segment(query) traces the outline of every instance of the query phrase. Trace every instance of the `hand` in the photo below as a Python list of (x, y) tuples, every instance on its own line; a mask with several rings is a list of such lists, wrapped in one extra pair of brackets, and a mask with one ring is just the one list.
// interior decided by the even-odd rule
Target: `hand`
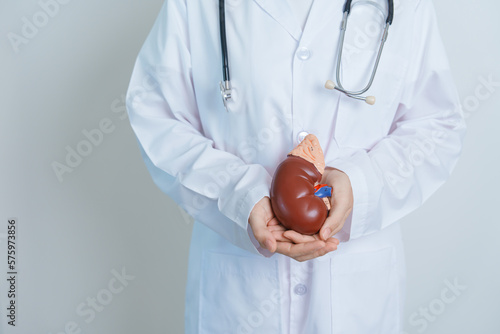
[[(326, 241), (320, 240), (319, 236), (305, 236), (293, 231), (287, 231), (279, 222), (276, 218), (272, 209), (269, 197), (265, 196), (253, 208), (249, 218), (249, 223), (256, 239), (262, 247), (267, 249), (271, 252), (277, 252), (288, 256), (298, 261), (304, 261), (325, 255), (329, 252), (336, 250), (339, 240), (332, 238)], [(291, 232), (295, 232), (291, 234), (292, 238), (287, 237)]]
[(352, 211), (353, 207), (353, 193), (351, 183), (349, 177), (343, 172), (337, 169), (327, 166), (324, 171), (321, 183), (327, 184), (333, 187), (331, 202), (331, 208), (328, 216), (319, 233), (322, 240), (327, 240), (341, 230), (346, 220)]

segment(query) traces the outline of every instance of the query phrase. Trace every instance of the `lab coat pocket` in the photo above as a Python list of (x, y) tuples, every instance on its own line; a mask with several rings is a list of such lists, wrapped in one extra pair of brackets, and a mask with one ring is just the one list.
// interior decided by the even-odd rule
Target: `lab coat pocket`
[(281, 333), (279, 284), (277, 263), (275, 259), (219, 253), (206, 251), (203, 255), (200, 285), (200, 334)]
[[(399, 55), (387, 49), (383, 52), (377, 72), (372, 87), (362, 96), (373, 96), (377, 99), (373, 106), (341, 94), (335, 128), (335, 138), (340, 147), (348, 147), (370, 149), (381, 139), (389, 133), (398, 105), (398, 98), (401, 93), (406, 64), (405, 60)], [(365, 86), (371, 72), (372, 67), (357, 66), (357, 64), (364, 63), (375, 56), (373, 52), (367, 51), (358, 53), (343, 69), (343, 87), (349, 90), (359, 90)]]
[(399, 330), (400, 315), (398, 275), (394, 247), (389, 247), (370, 252), (340, 254), (331, 259), (332, 291), (332, 322), (334, 334), (398, 334)]

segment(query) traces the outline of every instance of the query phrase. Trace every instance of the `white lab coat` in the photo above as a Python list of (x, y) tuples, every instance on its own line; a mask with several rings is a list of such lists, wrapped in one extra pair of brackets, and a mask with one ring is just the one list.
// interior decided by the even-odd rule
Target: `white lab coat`
[[(465, 129), (458, 98), (438, 31), (431, 1), (396, 0), (395, 16), (373, 86), (366, 94), (376, 96), (377, 104), (371, 106), (323, 88), (325, 81), (334, 77), (336, 53), (343, 3), (339, 0), (314, 0), (304, 32), (285, 0), (226, 0), (226, 23), (233, 96), (228, 103), (230, 111), (224, 109), (219, 90), (222, 73), (217, 0), (166, 0), (157, 20), (137, 59), (127, 97), (129, 116), (145, 162), (156, 185), (195, 218), (191, 244), (186, 299), (186, 333), (301, 333), (386, 334), (399, 333), (403, 323), (404, 283), (404, 258), (398, 220), (421, 205), (448, 177), (457, 162)], [(248, 223), (249, 214), (255, 203), (268, 194), (274, 169), (305, 133), (315, 133), (323, 148), (326, 164), (345, 171), (351, 180), (354, 196), (354, 209), (338, 236), (342, 241), (338, 250), (318, 259), (300, 263), (280, 254), (269, 254), (256, 243)], [(357, 89), (365, 83), (378, 42), (373, 31), (381, 19), (371, 7), (356, 7), (349, 22), (342, 70), (343, 84), (347, 89)], [(386, 1), (378, 0), (383, 9)]]

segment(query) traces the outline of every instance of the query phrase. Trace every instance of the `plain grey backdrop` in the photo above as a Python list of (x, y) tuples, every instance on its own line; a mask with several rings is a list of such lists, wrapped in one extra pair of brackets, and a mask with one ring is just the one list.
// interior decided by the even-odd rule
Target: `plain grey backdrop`
[[(7, 333), (138, 333), (183, 333), (184, 291), (192, 220), (154, 186), (144, 165), (124, 109), (124, 97), (136, 56), (158, 13), (162, 0), (132, 1), (87, 1), (51, 0), (0, 0), (0, 181), (0, 333)], [(406, 310), (406, 334), (476, 333), (489, 334), (500, 333), (500, 305), (498, 237), (500, 233), (499, 168), (500, 80), (499, 1), (435, 0), (442, 35), (467, 117), (468, 131), (462, 157), (449, 181), (422, 207), (405, 218), (402, 223), (406, 248), (408, 280)], [(16, 328), (7, 324), (6, 244), (7, 222), (12, 216), (18, 221)], [(72, 150), (86, 153), (79, 160)], [(65, 161), (68, 155), (72, 166)]]

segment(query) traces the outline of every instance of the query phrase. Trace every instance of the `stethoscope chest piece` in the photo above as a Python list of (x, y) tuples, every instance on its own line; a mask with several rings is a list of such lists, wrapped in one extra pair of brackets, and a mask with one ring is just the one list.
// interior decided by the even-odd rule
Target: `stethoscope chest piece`
[(229, 81), (226, 81), (222, 82), (221, 80), (220, 85), (220, 90), (223, 103), (226, 110), (227, 111), (229, 111), (227, 104), (229, 99), (231, 99), (232, 95), (232, 93), (231, 86)]

